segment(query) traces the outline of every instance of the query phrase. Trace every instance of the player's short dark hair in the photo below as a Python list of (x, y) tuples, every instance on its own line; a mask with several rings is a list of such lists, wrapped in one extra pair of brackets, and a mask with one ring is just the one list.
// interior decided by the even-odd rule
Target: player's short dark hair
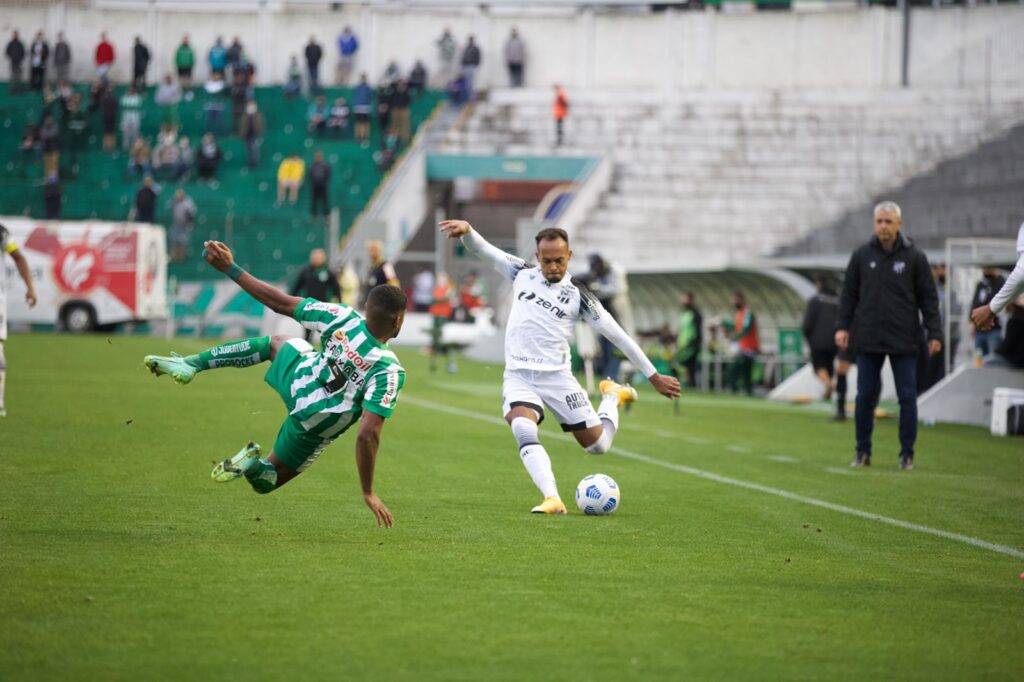
[(539, 247), (541, 241), (562, 239), (568, 246), (569, 240), (567, 232), (561, 228), (553, 227), (548, 227), (539, 231), (536, 236), (536, 242)]
[(366, 316), (368, 320), (383, 322), (393, 320), (407, 308), (407, 297), (399, 287), (393, 285), (383, 284), (373, 288), (369, 293), (366, 305)]

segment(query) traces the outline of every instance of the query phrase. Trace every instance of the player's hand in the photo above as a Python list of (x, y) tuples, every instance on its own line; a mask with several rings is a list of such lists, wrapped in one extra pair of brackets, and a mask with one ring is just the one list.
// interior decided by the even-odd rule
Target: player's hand
[(445, 220), (439, 223), (440, 231), (444, 232), (449, 239), (457, 238), (468, 233), (473, 228), (467, 221), (461, 220)]
[(849, 344), (849, 332), (844, 330), (840, 330), (835, 332), (834, 340), (836, 345), (839, 350), (846, 351)]
[(232, 265), (234, 261), (231, 249), (220, 241), (204, 241), (204, 259), (213, 267), (219, 271), (224, 272)]
[(674, 398), (679, 397), (681, 393), (680, 382), (674, 377), (657, 373), (648, 378), (652, 386), (662, 395), (669, 398)]
[(941, 352), (942, 348), (942, 341), (935, 339), (928, 341), (928, 350), (930, 355), (934, 356)]
[(994, 325), (996, 318), (989, 305), (986, 304), (972, 310), (970, 317), (977, 331), (985, 332), (990, 330)]
[(35, 306), (37, 302), (37, 297), (34, 290), (30, 289), (26, 292), (25, 299), (27, 304), (30, 308)]
[(377, 521), (378, 527), (392, 528), (394, 525), (394, 520), (392, 514), (385, 504), (373, 493), (368, 494), (364, 493), (363, 497), (366, 504), (374, 514)]

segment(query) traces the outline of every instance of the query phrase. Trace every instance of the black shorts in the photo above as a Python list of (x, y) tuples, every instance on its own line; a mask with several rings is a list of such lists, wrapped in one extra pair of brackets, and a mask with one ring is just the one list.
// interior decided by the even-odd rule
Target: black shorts
[(834, 365), (837, 353), (835, 349), (820, 349), (818, 350), (812, 349), (810, 353), (812, 366), (815, 372), (825, 369), (830, 377), (834, 375)]
[(191, 78), (192, 71), (192, 67), (178, 67), (177, 72), (179, 77), (186, 77)]
[(358, 123), (370, 123), (370, 113), (355, 113), (355, 121)]

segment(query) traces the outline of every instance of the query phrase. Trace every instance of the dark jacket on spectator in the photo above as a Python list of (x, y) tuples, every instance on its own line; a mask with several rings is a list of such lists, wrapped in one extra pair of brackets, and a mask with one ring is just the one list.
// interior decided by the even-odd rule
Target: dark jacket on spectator
[(135, 220), (138, 222), (151, 223), (155, 223), (155, 217), (157, 202), (157, 194), (151, 187), (143, 186), (139, 190), (136, 196), (136, 215)]
[(53, 182), (49, 181), (44, 184), (43, 192), (44, 200), (44, 215), (45, 219), (59, 219), (61, 212), (61, 201), (62, 191), (58, 182)]
[(17, 38), (13, 38), (6, 46), (5, 54), (10, 61), (15, 66), (20, 66), (24, 61), (26, 54), (26, 49), (23, 43)]
[(150, 52), (144, 44), (139, 43), (134, 46), (133, 51), (134, 65), (133, 70), (136, 75), (141, 75), (145, 73), (151, 58)]
[(71, 60), (71, 52), (69, 44), (65, 41), (61, 40), (55, 44), (54, 53), (54, 64), (57, 66), (66, 66), (70, 64)]
[[(920, 347), (921, 317), (929, 340), (942, 340), (937, 292), (926, 255), (914, 246), (908, 238), (899, 232), (892, 251), (887, 254), (876, 236), (855, 251), (849, 261), (842, 292), (836, 329), (848, 331), (857, 338), (857, 352), (862, 353), (878, 353), (917, 356)], [(851, 323), (856, 313), (856, 328), (851, 330)]]
[(312, 185), (316, 187), (326, 187), (329, 182), (331, 174), (331, 169), (329, 165), (326, 161), (315, 161), (309, 166), (307, 174)]
[(311, 265), (307, 265), (300, 272), (289, 293), (293, 296), (310, 297), (322, 301), (339, 301), (341, 296), (340, 286), (336, 275), (326, 267), (315, 268)]
[(479, 66), (481, 59), (481, 53), (478, 46), (475, 44), (467, 45), (463, 53), (461, 63), (464, 66)]
[(312, 44), (307, 44), (304, 52), (306, 61), (310, 69), (316, 68), (322, 57), (322, 49), (318, 44), (314, 43)]
[(815, 350), (835, 350), (835, 344), (834, 338), (836, 329), (836, 321), (839, 303), (838, 297), (834, 293), (822, 291), (816, 294), (807, 303), (802, 325), (802, 331), (810, 349)]

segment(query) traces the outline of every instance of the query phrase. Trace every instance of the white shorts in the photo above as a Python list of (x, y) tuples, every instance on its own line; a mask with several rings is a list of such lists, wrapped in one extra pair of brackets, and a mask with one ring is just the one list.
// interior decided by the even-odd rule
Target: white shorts
[(515, 407), (523, 406), (533, 408), (539, 416), (539, 423), (544, 417), (544, 404), (552, 411), (561, 425), (563, 431), (577, 431), (600, 425), (601, 422), (587, 395), (573, 374), (568, 370), (542, 371), (505, 369), (503, 380), (503, 417)]

